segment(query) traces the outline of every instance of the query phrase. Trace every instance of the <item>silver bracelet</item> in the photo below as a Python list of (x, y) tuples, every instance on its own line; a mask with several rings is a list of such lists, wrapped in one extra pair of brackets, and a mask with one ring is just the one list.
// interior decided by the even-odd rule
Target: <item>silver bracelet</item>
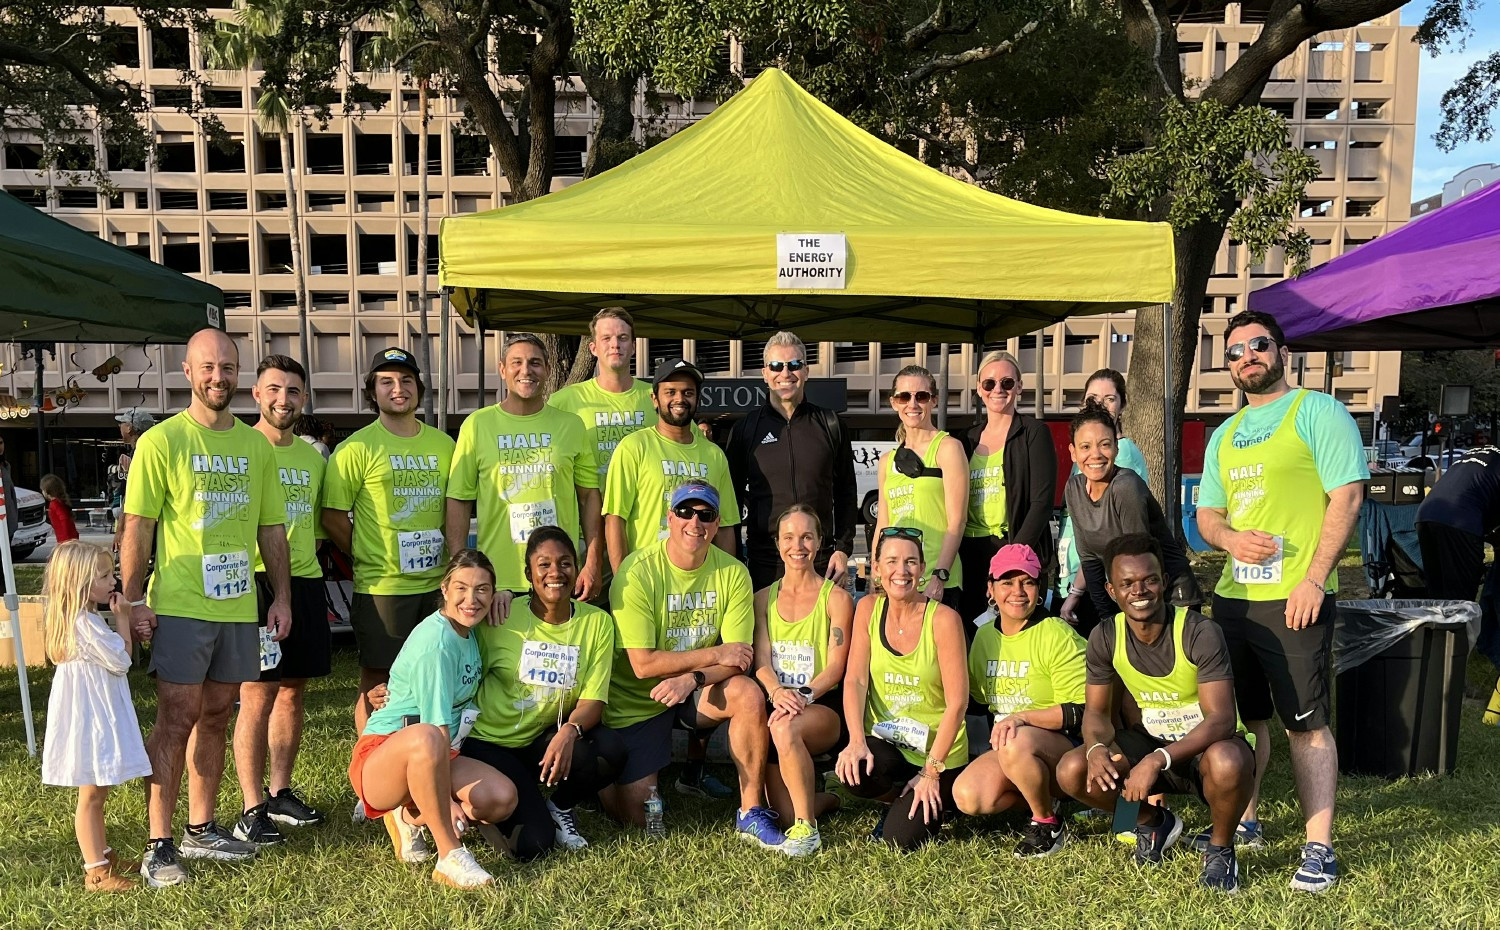
[(1092, 752), (1096, 748), (1105, 747), (1107, 748), (1106, 744), (1097, 741), (1086, 750), (1085, 759), (1087, 761)]

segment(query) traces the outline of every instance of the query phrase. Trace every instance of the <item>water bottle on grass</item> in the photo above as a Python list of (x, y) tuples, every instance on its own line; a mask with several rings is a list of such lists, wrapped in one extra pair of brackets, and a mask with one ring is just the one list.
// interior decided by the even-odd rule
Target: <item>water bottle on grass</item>
[(651, 839), (660, 839), (665, 837), (664, 812), (664, 806), (663, 801), (656, 787), (653, 785), (645, 802), (646, 836)]

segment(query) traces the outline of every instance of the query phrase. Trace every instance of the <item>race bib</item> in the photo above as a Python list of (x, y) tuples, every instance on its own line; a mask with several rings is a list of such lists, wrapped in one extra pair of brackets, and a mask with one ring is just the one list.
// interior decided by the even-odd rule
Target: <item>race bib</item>
[(1142, 722), (1148, 733), (1157, 738), (1169, 742), (1174, 742), (1181, 739), (1204, 719), (1201, 708), (1197, 701), (1183, 706), (1168, 708), (1141, 708)]
[(282, 657), (281, 643), (274, 639), (273, 631), (266, 626), (259, 629), (260, 639), (260, 668), (262, 672), (277, 668)]
[(919, 753), (927, 752), (929, 729), (927, 725), (912, 719), (902, 717), (876, 723), (872, 730), (872, 734), (895, 746)]
[(444, 548), (444, 539), (440, 529), (398, 532), (398, 563), (401, 574), (414, 574), (428, 571), (440, 565)]
[(1273, 539), (1276, 548), (1275, 552), (1261, 563), (1244, 563), (1236, 559), (1232, 559), (1232, 578), (1235, 583), (1247, 585), (1268, 585), (1281, 583), (1284, 545), (1284, 538), (1276, 535)]
[(450, 741), (450, 748), (456, 751), (460, 749), (463, 741), (472, 729), (479, 715), (478, 707), (467, 707), (462, 711), (457, 730)]
[(234, 552), (203, 555), (202, 560), (202, 575), (204, 596), (216, 600), (227, 600), (237, 598), (250, 592), (252, 576), (251, 561), (247, 550)]
[(578, 663), (579, 649), (577, 645), (532, 641), (524, 641), (518, 671), (518, 678), (524, 684), (549, 688), (570, 689), (575, 686)]
[(808, 686), (815, 676), (815, 653), (813, 645), (787, 641), (773, 641), (771, 654), (773, 669), (781, 685), (786, 687), (797, 688)]
[(509, 505), (510, 534), (511, 542), (524, 545), (533, 531), (541, 526), (558, 525), (557, 508), (554, 500), (549, 500), (526, 503), (513, 503)]

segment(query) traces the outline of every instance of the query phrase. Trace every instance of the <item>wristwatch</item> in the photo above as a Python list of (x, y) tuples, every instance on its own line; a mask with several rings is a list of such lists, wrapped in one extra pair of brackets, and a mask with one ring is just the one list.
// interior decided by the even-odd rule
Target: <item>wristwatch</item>
[(926, 760), (926, 765), (932, 769), (935, 774), (942, 774), (946, 769), (946, 765), (945, 761), (936, 758), (932, 756), (928, 756)]
[(803, 685), (796, 689), (803, 697), (809, 701), (811, 701), (814, 693), (812, 687)]
[(931, 571), (931, 576), (945, 583), (950, 579), (951, 573), (948, 569), (937, 568)]
[(695, 688), (702, 688), (706, 683), (706, 676), (701, 670), (693, 670), (691, 674), (695, 683)]

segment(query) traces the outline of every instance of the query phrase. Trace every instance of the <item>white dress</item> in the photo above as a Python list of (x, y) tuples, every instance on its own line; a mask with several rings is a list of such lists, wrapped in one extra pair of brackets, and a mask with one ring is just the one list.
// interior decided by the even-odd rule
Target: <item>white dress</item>
[(56, 786), (115, 785), (152, 774), (126, 678), (131, 663), (123, 641), (96, 613), (82, 612), (76, 626), (75, 657), (58, 665), (49, 698), (42, 761), (42, 783)]

